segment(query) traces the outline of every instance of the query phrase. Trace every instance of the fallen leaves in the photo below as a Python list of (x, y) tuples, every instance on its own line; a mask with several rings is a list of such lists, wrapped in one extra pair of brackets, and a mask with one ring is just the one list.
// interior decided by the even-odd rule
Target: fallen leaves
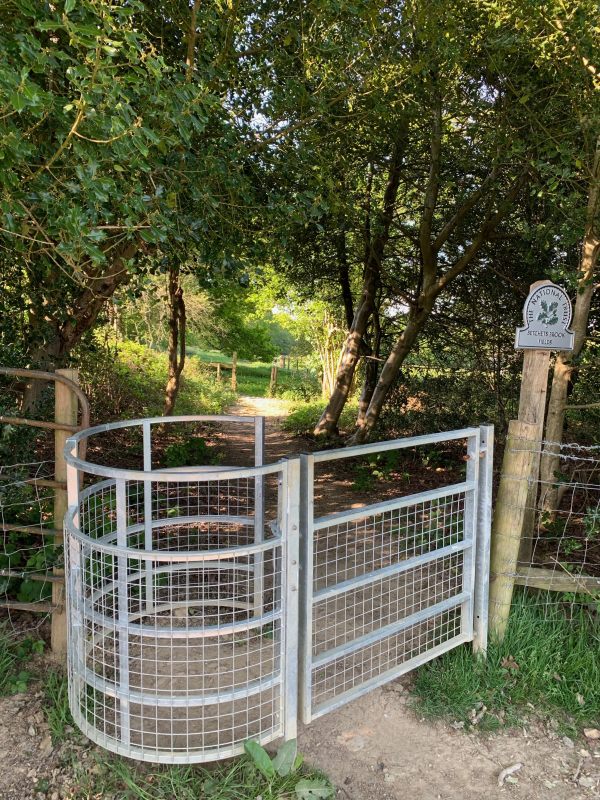
[(516, 782), (516, 779), (510, 780), (511, 777), (517, 772), (522, 769), (523, 765), (521, 762), (519, 762), (505, 768), (499, 773), (498, 778), (498, 785), (503, 786), (505, 782)]

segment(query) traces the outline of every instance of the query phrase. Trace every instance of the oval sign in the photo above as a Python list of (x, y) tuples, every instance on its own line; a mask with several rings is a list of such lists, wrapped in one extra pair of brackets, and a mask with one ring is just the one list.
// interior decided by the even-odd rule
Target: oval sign
[(526, 299), (523, 312), (524, 326), (516, 328), (515, 349), (531, 349), (565, 351), (573, 350), (574, 342), (574, 333), (568, 329), (572, 318), (572, 308), (570, 300), (565, 290), (561, 287), (551, 282), (547, 282), (534, 288)]

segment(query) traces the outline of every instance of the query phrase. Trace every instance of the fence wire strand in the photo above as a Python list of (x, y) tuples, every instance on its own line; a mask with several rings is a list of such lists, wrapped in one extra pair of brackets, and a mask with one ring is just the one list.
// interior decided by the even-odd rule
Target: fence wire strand
[[(521, 512), (522, 524), (520, 547), (515, 569), (506, 564), (497, 565), (497, 575), (514, 579), (519, 591), (526, 591), (529, 602), (550, 619), (559, 607), (572, 617), (583, 609), (596, 617), (600, 611), (600, 446), (544, 441), (533, 449), (533, 470), (529, 477), (520, 480), (527, 483), (526, 490), (518, 491), (516, 480), (513, 498), (526, 497), (526, 501), (513, 503), (512, 508)], [(515, 440), (510, 445), (513, 453), (531, 452), (531, 442)]]
[[(0, 557), (0, 609), (9, 627), (22, 631), (24, 626), (39, 627), (51, 612), (52, 583), (63, 579), (53, 574), (54, 567), (61, 567), (63, 563), (63, 547), (56, 544), (53, 529), (53, 489), (38, 484), (39, 480), (53, 480), (54, 462), (45, 460), (0, 465), (0, 532), (1, 536)], [(24, 620), (23, 615), (13, 613), (24, 610), (18, 604), (32, 604), (31, 610), (44, 612), (29, 620)]]

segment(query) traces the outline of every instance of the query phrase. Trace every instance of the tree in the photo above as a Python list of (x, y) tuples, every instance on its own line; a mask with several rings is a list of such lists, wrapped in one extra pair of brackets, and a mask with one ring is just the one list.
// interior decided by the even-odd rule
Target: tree
[[(369, 362), (354, 441), (362, 441), (370, 435), (403, 363), (419, 339), (439, 302), (450, 302), (459, 277), (490, 262), (492, 242), (499, 237), (522, 236), (525, 243), (539, 240), (534, 222), (540, 206), (551, 203), (558, 210), (564, 197), (566, 161), (575, 162), (582, 147), (582, 129), (573, 117), (568, 79), (563, 73), (559, 82), (551, 70), (538, 68), (536, 49), (514, 32), (515, 20), (498, 20), (494, 3), (429, 3), (426, 11), (417, 4), (403, 4), (379, 25), (381, 45), (392, 30), (395, 46), (378, 55), (378, 74), (388, 77), (389, 85), (372, 88), (367, 101), (360, 97), (356, 104), (340, 103), (337, 116), (344, 119), (345, 140), (336, 119), (321, 121), (319, 148), (315, 142), (316, 130), (303, 131), (298, 144), (298, 172), (310, 187), (310, 168), (325, 187), (320, 199), (323, 209), (312, 224), (315, 259), (304, 262), (316, 267), (314, 280), (323, 275), (317, 263), (325, 237), (330, 236), (329, 254), (335, 252), (334, 242), (345, 241), (341, 251), (349, 264), (350, 286), (361, 278), (353, 308), (357, 324), (350, 327), (334, 390), (315, 433), (333, 433), (361, 356)], [(370, 357), (386, 315), (394, 307), (403, 311), (395, 316), (405, 323), (389, 350), (373, 387), (378, 357)], [(399, 152), (397, 132), (405, 131), (407, 145)]]

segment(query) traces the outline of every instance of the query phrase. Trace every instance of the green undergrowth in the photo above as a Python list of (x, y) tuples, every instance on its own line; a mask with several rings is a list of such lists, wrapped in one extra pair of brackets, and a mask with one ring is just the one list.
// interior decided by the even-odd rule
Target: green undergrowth
[(140, 764), (99, 752), (95, 754), (96, 762), (91, 770), (81, 771), (73, 798), (77, 800), (91, 800), (100, 796), (130, 800), (165, 800), (170, 797), (179, 800), (254, 800), (259, 797), (265, 800), (326, 800), (334, 796), (334, 789), (326, 777), (304, 766), (301, 757), (295, 755), (295, 743), (286, 743), (272, 759), (261, 746), (253, 742), (246, 742), (246, 754), (235, 759), (207, 767), (189, 766), (174, 766), (160, 767)]
[(514, 603), (505, 637), (502, 643), (490, 641), (486, 660), (474, 658), (470, 646), (459, 647), (418, 670), (414, 686), (419, 711), (425, 715), (445, 717), (468, 727), (475, 722), (480, 729), (487, 730), (513, 724), (530, 715), (545, 716), (551, 715), (566, 729), (573, 732), (586, 723), (597, 726), (600, 716), (600, 623), (597, 617), (582, 608), (571, 611), (556, 605), (536, 605), (534, 598), (522, 593)]
[[(320, 386), (315, 374), (303, 369), (278, 368), (275, 388), (271, 391), (271, 363), (256, 361), (238, 361), (236, 374), (237, 378), (237, 392), (243, 396), (264, 397), (273, 396), (288, 400), (304, 401), (313, 398), (320, 393)], [(212, 370), (212, 375), (216, 377), (216, 367), (206, 367), (207, 362), (224, 364), (227, 368), (231, 366), (231, 357), (216, 351), (202, 351), (195, 349), (191, 359), (204, 370)], [(228, 385), (231, 377), (230, 369), (222, 369), (221, 374), (222, 385)]]
[[(293, 404), (288, 415), (282, 422), (282, 429), (298, 435), (311, 433), (322, 413), (326, 402), (320, 399), (306, 402), (300, 402)], [(340, 418), (339, 426), (341, 430), (349, 430), (353, 428), (356, 419), (357, 411), (357, 401), (349, 401), (345, 406)]]
[[(129, 417), (157, 416), (162, 414), (167, 376), (167, 354), (155, 351), (146, 346), (126, 340), (86, 350), (81, 349), (77, 355), (84, 389), (89, 398), (94, 418), (103, 422), (118, 418)], [(176, 414), (219, 414), (235, 401), (235, 395), (226, 382), (216, 382), (213, 368), (204, 367), (196, 358), (188, 358), (181, 378), (181, 384), (175, 410)]]
[(44, 712), (54, 743), (61, 742), (74, 730), (74, 724), (68, 704), (68, 685), (66, 675), (61, 670), (52, 669), (43, 678), (44, 706)]
[(44, 647), (43, 641), (31, 637), (21, 638), (16, 637), (6, 626), (1, 626), (0, 631), (0, 696), (13, 694), (26, 691), (33, 675), (31, 665), (32, 661), (36, 655), (43, 651)]
[[(334, 790), (327, 777), (303, 764), (303, 756), (297, 755), (296, 742), (286, 742), (273, 757), (256, 742), (247, 741), (244, 755), (226, 762), (218, 762), (206, 767), (192, 766), (160, 766), (143, 764), (113, 755), (99, 748), (92, 750), (91, 757), (74, 766), (77, 787), (71, 797), (75, 800), (95, 800), (99, 797), (123, 800), (200, 800), (269, 800), (326, 800), (334, 796)], [(72, 719), (68, 704), (67, 679), (63, 671), (54, 668), (40, 677), (44, 695), (43, 708), (54, 744), (81, 737)]]

